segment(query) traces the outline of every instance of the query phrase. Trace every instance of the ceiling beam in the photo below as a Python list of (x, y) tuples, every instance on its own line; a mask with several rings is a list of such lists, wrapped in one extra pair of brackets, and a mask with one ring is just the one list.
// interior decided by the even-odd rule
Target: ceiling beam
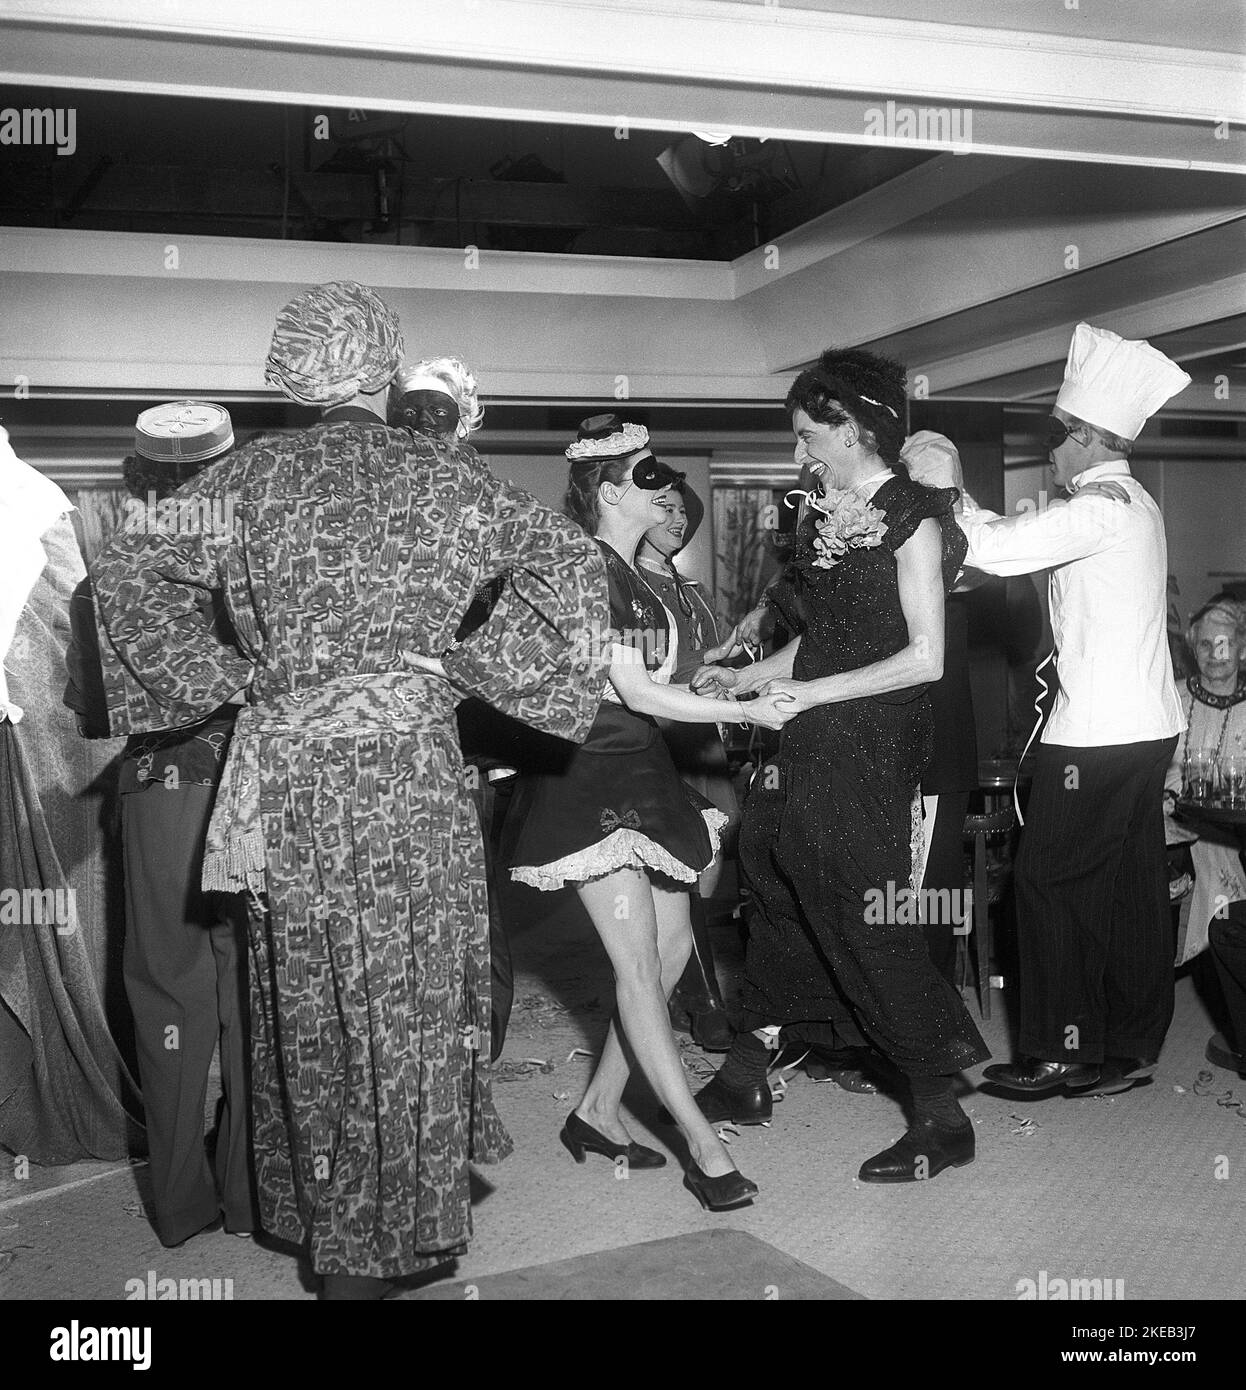
[[(56, 160), (50, 165), (11, 169), (0, 198), (0, 215), (27, 214), (42, 207), (68, 221), (83, 209), (93, 218), (103, 214), (161, 216), (184, 221), (197, 218), (281, 221), (283, 214), (282, 169), (231, 169), (118, 162), (107, 168), (86, 197), (77, 197), (67, 169), (59, 190), (45, 172), (62, 173)], [(390, 200), (405, 222), (474, 223), (563, 228), (604, 226), (619, 229), (696, 229), (698, 223), (674, 189), (587, 187), (556, 183), (470, 179), (421, 179), (394, 175), (390, 185)], [(302, 209), (290, 211), (289, 222), (297, 226), (312, 217), (330, 220), (372, 220), (375, 214), (371, 174), (315, 173), (290, 179)]]
[[(910, 366), (910, 380), (921, 376), (932, 398), (966, 398), (1023, 401), (1054, 394), (1060, 383), (1072, 328), (1079, 319), (1093, 322), (1131, 339), (1146, 339), (1167, 352), (1166, 336), (1201, 327), (1246, 300), (1246, 274), (1215, 278), (1167, 294), (1145, 295), (1147, 283), (1174, 279), (1192, 262), (1191, 248), (1183, 242), (1148, 253), (1145, 270), (1133, 261), (1071, 281), (1061, 299), (1031, 294), (1006, 305), (990, 306), (973, 325), (956, 317), (924, 328), (918, 341), (896, 339), (867, 345), (873, 350), (900, 356)], [(920, 355), (920, 348), (936, 341), (946, 346), (969, 337), (981, 343), (971, 351), (930, 358)], [(1238, 399), (1216, 400), (1210, 380), (1200, 409), (1240, 413), (1244, 404)], [(1197, 380), (1203, 374), (1198, 353), (1173, 351)], [(1045, 322), (1041, 329), (1025, 332), (1021, 323)], [(1217, 342), (1213, 354), (1230, 350)], [(1233, 228), (1240, 238), (1246, 227)]]
[[(1191, 175), (1181, 204), (1174, 202), (1169, 178), (1153, 170), (1005, 165), (1006, 174), (940, 205), (933, 194), (922, 216), (906, 220), (904, 188), (886, 185), (859, 201), (828, 213), (819, 223), (828, 254), (814, 260), (815, 239), (799, 245), (807, 264), (790, 274), (762, 276), (751, 260), (747, 281), (760, 286), (738, 300), (764, 342), (767, 357), (776, 373), (799, 369), (828, 346), (869, 346), (898, 355), (914, 370), (929, 370), (932, 394), (962, 383), (938, 379), (933, 368), (955, 353), (974, 352), (1036, 332), (1036, 324), (1067, 325), (1107, 307), (1121, 308), (1220, 279), (1246, 256), (1246, 217), (1237, 180), (1215, 175)], [(927, 188), (937, 179), (936, 161), (893, 181)], [(1222, 305), (1207, 317), (1221, 317), (1236, 304)], [(1181, 248), (1159, 257), (1155, 248), (1171, 245)], [(778, 238), (778, 262), (783, 265), (785, 238)]]
[(869, 144), (1239, 172), (1246, 170), (1246, 94), (1237, 55), (1058, 35), (828, 13), (767, 4), (743, 5), (701, 0), (463, 0), (453, 5), (362, 0), (346, 8), (331, 0), (184, 0), (160, 14), (127, 0), (7, 0), (0, 82), (282, 102), (330, 108), (361, 107), (643, 129), (732, 129), (736, 134), (839, 143)]

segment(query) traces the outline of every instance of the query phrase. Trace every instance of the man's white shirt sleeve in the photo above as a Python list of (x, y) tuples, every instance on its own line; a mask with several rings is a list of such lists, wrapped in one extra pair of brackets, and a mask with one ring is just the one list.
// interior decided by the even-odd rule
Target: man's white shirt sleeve
[(1026, 510), (1008, 518), (976, 506), (969, 498), (958, 521), (970, 544), (964, 564), (995, 575), (1012, 576), (1051, 568), (1098, 553), (1115, 533), (1113, 509), (1125, 510), (1130, 504), (1096, 495), (1074, 496), (1070, 501), (1055, 500), (1041, 509)]

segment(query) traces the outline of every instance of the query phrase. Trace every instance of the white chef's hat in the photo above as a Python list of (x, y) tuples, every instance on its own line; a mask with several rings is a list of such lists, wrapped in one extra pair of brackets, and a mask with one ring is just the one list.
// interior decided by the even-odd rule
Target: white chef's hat
[(1070, 346), (1063, 383), (1055, 404), (1063, 411), (1129, 441), (1135, 439), (1151, 415), (1191, 383), (1191, 377), (1165, 355), (1145, 341), (1124, 340), (1116, 333), (1084, 323), (1078, 323)]

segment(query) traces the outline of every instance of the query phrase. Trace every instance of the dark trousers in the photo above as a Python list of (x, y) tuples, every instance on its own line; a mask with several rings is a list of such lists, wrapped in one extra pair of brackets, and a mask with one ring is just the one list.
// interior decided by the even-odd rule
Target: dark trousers
[(1108, 1056), (1156, 1060), (1172, 1016), (1174, 1000), (1174, 941), (1168, 895), (1162, 804), (1163, 783), (1176, 743), (1175, 738), (1101, 747), (1040, 745), (1015, 872), (1021, 981), (1021, 1052), (1046, 1060), (1099, 1062)]
[[(154, 787), (122, 797), (127, 925), (123, 967), (126, 990), (133, 1013), (148, 1137), (155, 1231), (165, 1245), (177, 1244), (223, 1213), (227, 1230), (248, 1231), (258, 1227), (250, 1147), (245, 910), (237, 899), (202, 894), (199, 885), (204, 845), (215, 789), (191, 783), (176, 790)], [(224, 1100), (217, 1135), (215, 1180), (204, 1150), (204, 1113), (210, 1065), (219, 1039)]]
[(1229, 905), (1226, 919), (1213, 918), (1209, 930), (1210, 949), (1224, 997), (1228, 1017), (1229, 1045), (1238, 1054), (1246, 1052), (1246, 902), (1236, 901)]
[(692, 949), (687, 966), (675, 988), (674, 997), (691, 1013), (704, 1013), (724, 1007), (717, 980), (704, 900), (694, 884), (689, 894), (689, 912), (692, 941)]
[(478, 769), (479, 780), (472, 791), (481, 825), (486, 871), (490, 936), (491, 982), (491, 1061), (497, 1062), (503, 1050), (514, 998), (514, 973), (508, 935), (502, 912), (502, 901), (498, 874), (499, 852), (502, 826), (509, 804), (514, 782), (490, 783), (483, 771)]
[[(929, 847), (922, 887), (923, 891), (950, 890), (949, 903), (962, 903), (965, 884), (964, 823), (970, 799), (970, 792), (939, 793), (933, 823), (925, 827)], [(957, 926), (963, 933), (966, 924), (960, 922), (956, 912), (938, 915), (937, 920), (924, 922), (923, 930), (932, 961), (943, 978), (955, 985)]]

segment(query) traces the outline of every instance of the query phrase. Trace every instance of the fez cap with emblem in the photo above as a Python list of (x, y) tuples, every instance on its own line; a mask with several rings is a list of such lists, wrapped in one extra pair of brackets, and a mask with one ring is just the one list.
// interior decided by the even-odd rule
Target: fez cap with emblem
[(233, 447), (234, 439), (231, 416), (225, 408), (213, 402), (182, 400), (161, 404), (142, 412), (137, 419), (134, 449), (136, 454), (157, 462), (200, 462), (212, 459)]

